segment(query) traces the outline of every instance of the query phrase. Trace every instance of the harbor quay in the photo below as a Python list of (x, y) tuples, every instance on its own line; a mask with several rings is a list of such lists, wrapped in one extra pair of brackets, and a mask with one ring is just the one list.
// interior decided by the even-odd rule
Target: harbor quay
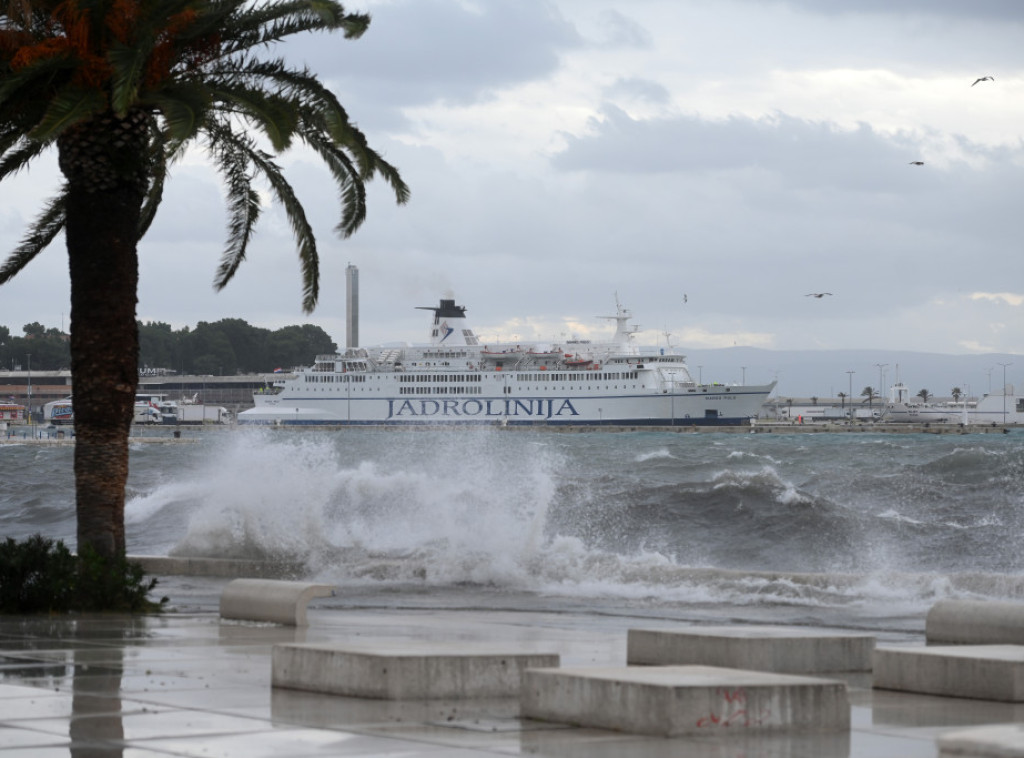
[[(532, 431), (566, 434), (581, 433), (629, 433), (633, 432), (689, 434), (904, 434), (957, 435), (980, 434), (1005, 434), (1024, 428), (1018, 425), (926, 423), (922, 424), (871, 422), (810, 422), (753, 420), (748, 424), (723, 426), (597, 425), (549, 425), (540, 423), (524, 425), (493, 425), (486, 427), (510, 433)], [(238, 427), (234, 425), (192, 425), (179, 428), (134, 426), (130, 439), (135, 444), (161, 444), (194, 443), (204, 434), (228, 433)], [(23, 424), (0, 429), (0, 444), (74, 445), (73, 428)], [(380, 425), (363, 424), (356, 427), (324, 424), (308, 428), (314, 431), (335, 431), (345, 429), (376, 429), (395, 432), (450, 431), (454, 433), (469, 428), (483, 428), (456, 424)], [(268, 425), (259, 428), (281, 431), (288, 429), (293, 432), (296, 428)]]
[[(140, 558), (145, 566), (164, 569), (159, 590), (170, 599), (163, 614), (0, 618), (0, 754), (23, 756), (393, 756), (456, 757), (530, 755), (572, 758), (629, 758), (787, 756), (798, 758), (1024, 756), (1024, 690), (1013, 690), (1010, 677), (997, 677), (998, 696), (972, 673), (978, 646), (964, 646), (965, 654), (928, 645), (927, 618), (910, 631), (814, 630), (807, 624), (767, 628), (733, 619), (726, 627), (702, 617), (699, 608), (680, 607), (670, 616), (651, 617), (607, 604), (579, 612), (547, 597), (520, 597), (474, 609), (458, 591), (446, 596), (325, 592), (322, 586), (269, 578), (262, 589), (282, 605), (301, 603), (303, 614), (283, 623), (265, 620), (269, 603), (246, 604), (260, 595), (260, 581), (229, 576), (254, 568), (196, 564), (203, 574), (189, 574), (158, 559)], [(945, 695), (927, 691), (934, 674), (913, 675), (939, 656), (954, 656), (959, 679), (976, 689), (964, 697), (955, 679)], [(991, 670), (1018, 672), (1023, 663), (1019, 645), (1000, 645)], [(677, 663), (672, 656), (694, 654), (685, 636), (698, 634), (715, 665)], [(743, 642), (743, 659), (730, 658), (735, 642)], [(1006, 620), (999, 608), (990, 623)]]

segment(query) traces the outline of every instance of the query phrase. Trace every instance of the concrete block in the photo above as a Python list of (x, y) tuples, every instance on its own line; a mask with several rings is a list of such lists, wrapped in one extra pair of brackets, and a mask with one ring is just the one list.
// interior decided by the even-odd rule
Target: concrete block
[(228, 619), (263, 621), (296, 626), (307, 626), (307, 605), (312, 598), (333, 595), (333, 587), (305, 582), (264, 579), (237, 579), (228, 583), (222, 591), (220, 602), (220, 617)]
[(526, 668), (556, 668), (561, 660), (556, 653), (517, 651), (506, 645), (501, 646), (464, 642), (450, 643), (378, 642), (362, 644), (330, 644), (316, 643), (275, 645), (272, 652), (272, 686), (356, 697), (382, 699), (450, 699), (518, 696)]
[(871, 671), (875, 639), (873, 635), (789, 627), (761, 626), (715, 626), (665, 630), (629, 629), (627, 641), (627, 663), (642, 665), (701, 665), (796, 674), (830, 672)]
[(926, 618), (926, 639), (929, 644), (1013, 644), (1024, 645), (1024, 603), (959, 600), (942, 600), (931, 607)]
[(702, 666), (629, 666), (532, 670), (526, 672), (520, 699), (522, 717), (657, 736), (695, 735), (723, 730), (746, 733), (817, 732), (842, 731), (850, 728), (850, 706), (845, 682), (773, 673)]
[(1024, 645), (956, 645), (952, 646), (931, 646), (916, 648), (892, 647), (876, 647), (874, 654), (873, 686), (877, 688), (946, 696), (1010, 702), (1024, 702)]
[(941, 735), (937, 741), (939, 749), (939, 758), (1024, 758), (1024, 724), (998, 724), (959, 730)]
[(159, 576), (177, 575), (234, 578), (300, 579), (308, 574), (308, 568), (302, 562), (284, 561), (269, 561), (245, 559), (226, 559), (197, 557), (132, 555), (127, 557), (130, 563), (138, 563), (146, 573)]

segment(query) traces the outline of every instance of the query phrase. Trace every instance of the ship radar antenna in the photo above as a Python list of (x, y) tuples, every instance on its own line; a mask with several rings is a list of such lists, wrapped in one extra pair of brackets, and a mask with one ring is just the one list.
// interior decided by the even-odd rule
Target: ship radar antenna
[(616, 291), (615, 295), (616, 307), (616, 315), (612, 316), (597, 316), (597, 318), (612, 320), (616, 321), (616, 330), (613, 340), (618, 343), (627, 342), (631, 341), (632, 337), (642, 330), (639, 324), (635, 324), (631, 326), (627, 325), (628, 320), (632, 318), (632, 314), (627, 308), (623, 307)]

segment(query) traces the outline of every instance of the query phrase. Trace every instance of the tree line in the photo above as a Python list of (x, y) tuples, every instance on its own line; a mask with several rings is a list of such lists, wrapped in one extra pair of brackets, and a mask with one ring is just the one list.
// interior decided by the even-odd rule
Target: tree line
[[(139, 370), (166, 370), (180, 374), (225, 375), (272, 372), (276, 369), (310, 364), (316, 355), (336, 352), (338, 346), (321, 327), (310, 324), (288, 326), (273, 330), (253, 326), (243, 320), (230, 318), (214, 322), (200, 322), (193, 328), (174, 329), (168, 324), (160, 322), (139, 322)], [(10, 370), (31, 370), (48, 371), (70, 368), (70, 348), (68, 336), (60, 330), (34, 322), (23, 327), (23, 336), (14, 336), (8, 327), (0, 325), (0, 368)]]

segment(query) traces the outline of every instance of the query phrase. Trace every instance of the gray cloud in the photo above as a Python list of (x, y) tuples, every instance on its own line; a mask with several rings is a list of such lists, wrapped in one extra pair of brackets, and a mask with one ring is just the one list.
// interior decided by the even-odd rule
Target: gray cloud
[(653, 42), (651, 34), (643, 25), (615, 10), (608, 10), (602, 16), (604, 37), (597, 43), (604, 47), (623, 47), (646, 48), (651, 47)]
[(631, 99), (660, 104), (667, 103), (670, 99), (670, 94), (667, 88), (655, 81), (649, 79), (637, 77), (629, 77), (619, 79), (604, 89), (603, 94), (605, 98), (611, 101), (623, 99)]
[(327, 79), (335, 81), (344, 97), (354, 95), (357, 100), (396, 107), (436, 102), (469, 103), (488, 97), (494, 90), (547, 76), (558, 67), (560, 52), (579, 46), (582, 39), (551, 3), (492, 0), (472, 6), (440, 0), (401, 0), (374, 8), (370, 28), (361, 39), (353, 41), (334, 36), (293, 47), (289, 55), (301, 55), (311, 67)]
[[(1016, 22), (1024, 22), (1024, 5), (1017, 0), (972, 0), (968, 2), (960, 0), (867, 0), (790, 0), (777, 0), (782, 4), (807, 12), (826, 15), (859, 15), (872, 14), (909, 16), (924, 15)], [(740, 0), (761, 5), (764, 0)]]
[[(927, 166), (912, 166), (909, 162), (920, 159), (923, 146), (920, 136), (879, 134), (870, 125), (861, 123), (856, 129), (844, 129), (826, 122), (815, 122), (782, 114), (756, 119), (737, 115), (723, 120), (708, 120), (693, 115), (635, 120), (616, 106), (604, 106), (601, 119), (591, 120), (592, 132), (585, 136), (566, 135), (567, 147), (552, 158), (553, 167), (565, 171), (592, 171), (637, 174), (672, 172), (734, 171), (751, 168), (779, 175), (784, 183), (799, 188), (832, 187), (847, 191), (919, 194), (962, 181), (962, 177)], [(1024, 157), (1024, 150), (984, 148), (961, 137), (958, 144), (966, 154), (990, 160), (991, 170), (1018, 181), (1020, 172), (1011, 167), (1013, 157)]]

